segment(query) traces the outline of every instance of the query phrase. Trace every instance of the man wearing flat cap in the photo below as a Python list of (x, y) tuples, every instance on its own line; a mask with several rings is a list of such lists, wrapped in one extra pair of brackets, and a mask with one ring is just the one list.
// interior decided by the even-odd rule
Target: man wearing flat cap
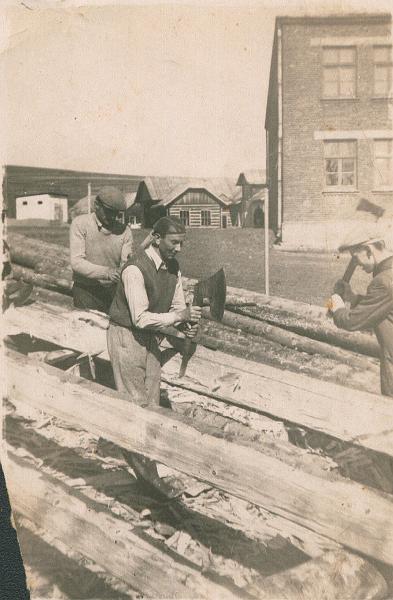
[(80, 215), (73, 220), (70, 229), (70, 247), (71, 265), (73, 272), (73, 298), (75, 307), (85, 309), (92, 309), (107, 313), (113, 298), (119, 277), (121, 265), (125, 263), (133, 248), (132, 232), (129, 226), (125, 226), (119, 221), (119, 217), (126, 208), (126, 202), (123, 193), (117, 188), (110, 186), (105, 186), (97, 193), (93, 213)]
[[(342, 244), (339, 248), (340, 252), (348, 251), (366, 273), (373, 273), (373, 279), (368, 287), (366, 295), (358, 295), (354, 294), (349, 283), (340, 280), (336, 283), (331, 301), (331, 310), (335, 324), (339, 327), (349, 331), (366, 330), (373, 329), (375, 333), (380, 346), (380, 356), (381, 390), (382, 394), (393, 397), (393, 252), (386, 248), (387, 230), (382, 229), (379, 224), (359, 225)], [(348, 308), (345, 303), (350, 303)]]
[[(130, 401), (141, 405), (146, 404), (158, 406), (160, 401), (160, 381), (162, 356), (159, 344), (170, 326), (184, 331), (185, 335), (191, 338), (196, 335), (199, 320), (201, 316), (201, 308), (196, 306), (188, 307), (185, 301), (180, 271), (176, 256), (182, 247), (186, 233), (184, 225), (177, 219), (170, 217), (162, 217), (154, 224), (151, 245), (130, 258), (122, 268), (115, 296), (109, 312), (110, 322), (107, 332), (107, 343), (117, 389), (126, 394)], [(125, 452), (126, 459), (139, 476), (153, 484), (156, 489), (163, 489), (154, 463), (141, 456)]]

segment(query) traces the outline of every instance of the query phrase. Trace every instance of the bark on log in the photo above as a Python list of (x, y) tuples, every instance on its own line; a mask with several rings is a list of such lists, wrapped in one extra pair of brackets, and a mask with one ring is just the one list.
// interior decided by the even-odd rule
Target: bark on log
[[(372, 364), (370, 360), (366, 358), (325, 343), (314, 340), (266, 323), (246, 316), (225, 311), (222, 321), (223, 324), (235, 329), (240, 329), (244, 332), (263, 337), (278, 343), (289, 348), (310, 354), (319, 354), (340, 362), (344, 364), (348, 364), (360, 369), (368, 369)], [(208, 308), (204, 308), (202, 312), (203, 316), (211, 320), (210, 311)]]
[(379, 357), (379, 346), (374, 336), (358, 332), (349, 332), (336, 328), (334, 324), (329, 320), (323, 321), (309, 319), (302, 316), (277, 310), (270, 307), (256, 306), (258, 307), (237, 307), (233, 306), (231, 310), (241, 315), (247, 316), (316, 340), (337, 346), (341, 348), (369, 356), (374, 357)]
[[(183, 386), (203, 394), (209, 394), (219, 400), (276, 417), (343, 440), (393, 456), (393, 431), (390, 425), (393, 421), (393, 404), (390, 399), (380, 395), (354, 391), (334, 384), (218, 352), (199, 347), (188, 364), (186, 376), (179, 380), (180, 357), (176, 355), (163, 367), (163, 379), (172, 384)], [(106, 348), (106, 333), (107, 319), (96, 315), (87, 311), (71, 311), (60, 307), (37, 304), (7, 311), (3, 331), (8, 334), (24, 332), (66, 348), (97, 354), (108, 360)]]
[(317, 599), (332, 600), (375, 600), (382, 600), (388, 592), (388, 587), (384, 578), (374, 566), (358, 556), (342, 551), (325, 553), (324, 555), (278, 574), (264, 578), (246, 588), (248, 592), (258, 592), (259, 600), (313, 600)]
[(104, 568), (109, 574), (125, 581), (134, 588), (151, 597), (186, 598), (192, 597), (205, 599), (218, 598), (236, 600), (238, 595), (206, 578), (185, 559), (176, 560), (174, 553), (161, 550), (148, 541), (145, 536), (136, 534), (125, 521), (115, 517), (102, 507), (71, 487), (40, 471), (29, 463), (18, 458), (10, 451), (4, 465), (12, 508), (45, 530), (75, 551), (79, 552)]
[(72, 276), (69, 253), (68, 249), (58, 245), (31, 238), (15, 233), (10, 233), (8, 237), (8, 242), (10, 246), (10, 250), (11, 262), (32, 269), (36, 272), (54, 276), (60, 279), (67, 279), (71, 281)]
[(72, 283), (70, 280), (65, 278), (61, 279), (55, 276), (42, 273), (37, 273), (32, 269), (15, 264), (12, 264), (12, 274), (14, 279), (25, 281), (41, 288), (61, 293), (67, 295), (71, 295)]
[[(331, 321), (327, 318), (325, 308), (276, 297), (267, 297), (262, 294), (236, 288), (228, 287), (227, 294), (227, 303), (231, 305), (230, 310), (271, 324), (320, 341), (335, 345), (342, 348), (375, 357), (379, 357), (379, 349), (375, 339), (368, 335), (355, 332), (348, 332), (337, 329)], [(11, 259), (14, 263), (33, 269), (37, 272), (51, 275), (60, 279), (67, 279), (71, 281), (72, 275), (69, 263), (69, 253), (67, 249), (58, 245), (27, 237), (20, 234), (10, 232), (9, 237), (11, 252)], [(195, 280), (184, 278), (185, 285), (191, 288), (195, 285)], [(247, 307), (243, 305), (254, 301), (257, 308)]]

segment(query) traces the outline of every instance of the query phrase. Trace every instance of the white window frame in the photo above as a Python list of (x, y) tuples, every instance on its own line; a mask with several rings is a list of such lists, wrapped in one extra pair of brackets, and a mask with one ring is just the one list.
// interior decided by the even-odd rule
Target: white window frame
[[(210, 227), (211, 225), (211, 210), (206, 209), (202, 209), (201, 212), (201, 227)], [(208, 217), (208, 223), (204, 223), (204, 216), (207, 215)]]
[[(187, 227), (190, 225), (190, 210), (188, 209), (181, 209), (179, 212), (179, 219), (182, 224)], [(183, 215), (186, 215), (186, 221), (188, 222), (184, 222), (182, 218)]]
[[(357, 191), (358, 164), (358, 158), (357, 139), (332, 139), (332, 140), (323, 140), (324, 170), (324, 185), (323, 187), (325, 192), (352, 192)], [(353, 157), (346, 157), (340, 156), (334, 157), (326, 156), (326, 148), (328, 143), (353, 143), (355, 149)], [(354, 184), (343, 184), (342, 181), (343, 173), (347, 173), (350, 171), (343, 171), (342, 166), (342, 161), (348, 158), (354, 158)], [(338, 168), (337, 172), (339, 183), (336, 185), (329, 185), (327, 182), (327, 175), (335, 173), (332, 171), (327, 171), (326, 166), (326, 160), (338, 160)]]
[[(354, 44), (350, 46), (322, 46), (322, 61), (321, 59), (322, 66), (322, 99), (333, 100), (352, 100), (357, 98), (357, 74), (358, 70), (357, 59), (358, 57), (357, 48)], [(348, 69), (348, 67), (352, 67), (354, 72), (353, 81), (353, 95), (342, 95), (340, 92), (340, 84), (342, 81), (342, 77), (340, 77), (340, 70), (344, 69)], [(329, 95), (325, 94), (325, 74), (326, 70), (336, 70), (338, 75), (337, 79), (338, 85), (338, 95)], [(354, 58), (353, 62), (349, 62), (341, 63), (339, 58), (340, 54), (340, 51), (347, 51), (351, 49), (354, 53)], [(325, 62), (325, 50), (334, 50), (338, 52), (338, 61), (335, 63), (331, 63)]]
[[(373, 59), (373, 93), (375, 98), (391, 98), (393, 93), (392, 84), (393, 77), (393, 73), (392, 46), (388, 44), (379, 44), (373, 46), (373, 50), (374, 54)], [(387, 83), (388, 89), (382, 93), (378, 93), (376, 90), (376, 71), (378, 66), (383, 66), (388, 68), (388, 79)], [(375, 55), (375, 51), (382, 48), (389, 48), (389, 58), (386, 60), (376, 60)]]
[[(375, 138), (373, 141), (373, 151), (374, 183), (374, 187), (375, 191), (393, 191), (393, 177), (392, 173), (393, 167), (393, 138)], [(378, 158), (386, 159), (390, 159), (390, 167), (391, 179), (390, 183), (386, 184), (381, 184), (379, 180), (377, 162)], [(378, 154), (376, 147), (378, 141), (390, 141), (390, 146), (391, 150), (389, 154)]]

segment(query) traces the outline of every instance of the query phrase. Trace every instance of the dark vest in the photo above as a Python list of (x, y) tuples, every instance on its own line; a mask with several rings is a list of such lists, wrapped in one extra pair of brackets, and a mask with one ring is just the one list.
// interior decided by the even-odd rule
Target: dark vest
[[(149, 303), (148, 310), (154, 313), (164, 313), (168, 312), (172, 304), (174, 294), (178, 278), (179, 266), (176, 260), (172, 259), (166, 263), (167, 269), (160, 268), (157, 272), (155, 264), (144, 251), (134, 256), (126, 262), (121, 271), (121, 275), (126, 268), (131, 265), (137, 266), (142, 273)], [(135, 328), (132, 322), (124, 287), (121, 277), (109, 312), (110, 320), (115, 323), (124, 327), (131, 328)]]

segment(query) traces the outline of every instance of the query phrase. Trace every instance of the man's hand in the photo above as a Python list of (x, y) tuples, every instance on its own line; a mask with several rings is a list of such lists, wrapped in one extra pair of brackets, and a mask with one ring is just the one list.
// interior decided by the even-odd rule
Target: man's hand
[(339, 279), (335, 284), (333, 293), (339, 295), (344, 301), (345, 302), (352, 302), (355, 296), (349, 283), (341, 279)]
[(112, 269), (108, 271), (107, 278), (111, 281), (115, 283), (117, 283), (120, 279), (120, 269)]
[(328, 315), (328, 316), (332, 316), (337, 310), (341, 308), (345, 308), (345, 305), (343, 299), (337, 294), (333, 294), (331, 298), (327, 301)]
[(176, 321), (180, 323), (189, 322), (195, 324), (197, 324), (201, 318), (202, 308), (197, 306), (190, 306), (180, 311), (176, 311)]
[(189, 338), (195, 338), (199, 328), (199, 324), (198, 324), (189, 325), (189, 326), (183, 330), (186, 337)]

